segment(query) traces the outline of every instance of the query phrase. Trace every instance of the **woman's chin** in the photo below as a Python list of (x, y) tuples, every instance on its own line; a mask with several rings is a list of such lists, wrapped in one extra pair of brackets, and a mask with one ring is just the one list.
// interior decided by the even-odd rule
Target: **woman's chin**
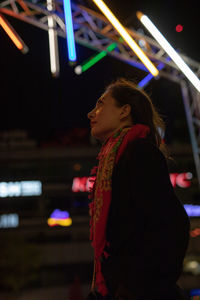
[(101, 140), (102, 138), (101, 133), (100, 135), (100, 131), (99, 133), (97, 129), (96, 131), (94, 127), (93, 129), (92, 127), (91, 132), (92, 137), (97, 138), (95, 139)]

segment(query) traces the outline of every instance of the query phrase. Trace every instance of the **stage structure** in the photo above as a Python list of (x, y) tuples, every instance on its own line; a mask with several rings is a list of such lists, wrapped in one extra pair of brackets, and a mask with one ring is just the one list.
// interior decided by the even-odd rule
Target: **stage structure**
[[(84, 6), (71, 3), (71, 7), (73, 16), (73, 22), (75, 38), (76, 43), (94, 50), (106, 54), (147, 72), (147, 76), (150, 75), (148, 71), (135, 54), (123, 40), (119, 34), (104, 16)], [(126, 28), (131, 37), (140, 45), (147, 56), (156, 66), (162, 66), (158, 75), (180, 84), (188, 127), (190, 135), (194, 159), (199, 185), (200, 187), (200, 93), (188, 81), (173, 61), (170, 60), (167, 54), (154, 39), (147, 36), (132, 29)], [(61, 37), (66, 38), (66, 31), (64, 17), (63, 1), (59, 0), (54, 0), (54, 10), (47, 10), (46, 2), (38, 0), (27, 1), (23, 0), (5, 0), (0, 3), (0, 14), (11, 16), (20, 20), (38, 27), (49, 32), (49, 28), (48, 21), (51, 16), (54, 21), (54, 32)], [(185, 62), (198, 77), (200, 74), (200, 63), (195, 61), (183, 54), (179, 53), (182, 58)], [(108, 47), (114, 43), (115, 47)], [(81, 64), (77, 59), (77, 64)]]

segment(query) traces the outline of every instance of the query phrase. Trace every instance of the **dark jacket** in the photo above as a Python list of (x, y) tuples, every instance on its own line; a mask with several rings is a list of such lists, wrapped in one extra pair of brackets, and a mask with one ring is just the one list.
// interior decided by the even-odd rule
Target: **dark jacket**
[(182, 271), (182, 265), (188, 244), (189, 236), (189, 219), (185, 211), (183, 206), (175, 194), (170, 179), (166, 160), (161, 151), (146, 139), (138, 139), (128, 145), (118, 162), (113, 171), (112, 184), (112, 199), (108, 218), (106, 235), (110, 246), (107, 250), (110, 255), (109, 258), (102, 258), (102, 271), (111, 295), (114, 297), (118, 292), (120, 298), (135, 300), (176, 300), (183, 299), (181, 292), (176, 283)]

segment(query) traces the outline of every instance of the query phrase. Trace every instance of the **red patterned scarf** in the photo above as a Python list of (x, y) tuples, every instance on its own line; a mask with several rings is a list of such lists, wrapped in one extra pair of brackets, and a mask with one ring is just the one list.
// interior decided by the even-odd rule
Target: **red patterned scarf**
[[(109, 138), (106, 141), (102, 146), (97, 158), (99, 161), (98, 167), (93, 168), (91, 172), (91, 176), (93, 176), (94, 182), (89, 198), (93, 200), (89, 205), (91, 218), (90, 223), (90, 240), (92, 241), (92, 245), (94, 249), (94, 270), (92, 288), (92, 292), (96, 286), (99, 293), (104, 296), (109, 293), (108, 292), (105, 281), (101, 272), (101, 266), (100, 259), (103, 253), (107, 258), (108, 254), (104, 250), (105, 246), (109, 246), (106, 240), (106, 227), (108, 214), (111, 201), (112, 185), (112, 179), (113, 167), (118, 161), (120, 157), (124, 151), (126, 147), (129, 142), (139, 138), (145, 138), (150, 131), (148, 127), (142, 124), (138, 124), (131, 127), (122, 128), (119, 130)], [(96, 178), (94, 176), (96, 172)]]

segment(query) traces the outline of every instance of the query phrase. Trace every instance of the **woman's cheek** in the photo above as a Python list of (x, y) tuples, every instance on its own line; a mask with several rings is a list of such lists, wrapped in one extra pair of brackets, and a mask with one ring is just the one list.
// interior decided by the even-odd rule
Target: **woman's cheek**
[(102, 108), (98, 108), (96, 111), (96, 115), (98, 115), (100, 113), (101, 109)]

